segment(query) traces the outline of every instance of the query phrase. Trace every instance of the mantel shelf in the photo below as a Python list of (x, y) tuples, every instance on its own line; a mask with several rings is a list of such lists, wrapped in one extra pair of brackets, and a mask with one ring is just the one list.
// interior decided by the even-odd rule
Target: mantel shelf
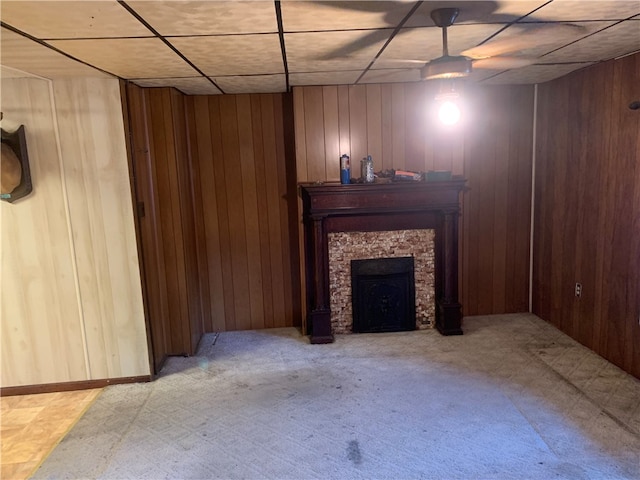
[(329, 343), (333, 341), (331, 329), (330, 295), (327, 235), (332, 232), (377, 231), (412, 229), (435, 229), (435, 272), (436, 326), (443, 335), (461, 335), (461, 306), (458, 300), (458, 217), (460, 209), (459, 197), (465, 187), (466, 179), (454, 179), (450, 181), (426, 182), (405, 182), (343, 185), (339, 183), (309, 183), (299, 184), (303, 203), (303, 219), (305, 227), (305, 243), (308, 315), (307, 321), (312, 343)]

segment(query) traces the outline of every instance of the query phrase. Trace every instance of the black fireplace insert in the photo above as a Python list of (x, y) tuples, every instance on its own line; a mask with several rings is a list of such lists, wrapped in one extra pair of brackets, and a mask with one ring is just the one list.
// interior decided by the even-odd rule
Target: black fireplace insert
[(414, 257), (394, 257), (386, 258), (351, 260), (352, 299), (353, 313), (353, 333), (408, 331), (416, 329), (414, 262)]

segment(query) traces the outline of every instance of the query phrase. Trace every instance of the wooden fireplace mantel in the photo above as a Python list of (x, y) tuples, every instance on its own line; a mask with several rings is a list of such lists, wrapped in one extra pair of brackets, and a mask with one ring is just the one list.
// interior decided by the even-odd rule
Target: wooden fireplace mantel
[(343, 185), (339, 183), (328, 182), (320, 184), (310, 183), (299, 184), (303, 202), (307, 295), (307, 325), (311, 338), (311, 343), (332, 343), (334, 338), (331, 329), (328, 241), (328, 233), (357, 231), (362, 232), (419, 229), (435, 229), (435, 272), (436, 328), (444, 335), (461, 335), (461, 305), (458, 300), (458, 218), (460, 210), (459, 196), (467, 181), (462, 178), (449, 181), (427, 182), (405, 182)]

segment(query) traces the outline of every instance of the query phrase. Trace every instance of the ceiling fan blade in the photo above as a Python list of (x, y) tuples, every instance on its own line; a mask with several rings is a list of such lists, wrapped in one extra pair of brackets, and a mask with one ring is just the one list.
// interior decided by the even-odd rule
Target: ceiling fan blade
[(393, 63), (406, 63), (421, 64), (423, 65), (429, 62), (431, 60), (425, 59), (386, 59), (383, 61)]
[(551, 23), (549, 24), (515, 24), (506, 29), (493, 39), (479, 46), (463, 51), (462, 55), (475, 59), (483, 59), (500, 55), (523, 51), (530, 47), (532, 43), (538, 47), (561, 42), (574, 37), (576, 33), (585, 30), (584, 27), (572, 24)]
[(514, 57), (492, 57), (483, 59), (475, 60), (473, 62), (473, 68), (499, 70), (505, 70), (519, 68), (533, 64), (534, 60), (530, 58)]

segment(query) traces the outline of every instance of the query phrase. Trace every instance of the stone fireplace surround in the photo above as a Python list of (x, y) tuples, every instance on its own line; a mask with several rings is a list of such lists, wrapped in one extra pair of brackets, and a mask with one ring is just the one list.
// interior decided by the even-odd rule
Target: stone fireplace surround
[(450, 181), (343, 185), (332, 182), (300, 185), (303, 208), (307, 310), (307, 329), (310, 334), (311, 343), (329, 343), (334, 341), (331, 320), (328, 235), (337, 232), (382, 232), (398, 230), (416, 230), (433, 229), (435, 237), (434, 264), (435, 317), (436, 328), (444, 335), (461, 335), (461, 305), (458, 300), (458, 233), (459, 197), (466, 184), (464, 179), (455, 178)]
[(345, 334), (352, 333), (353, 315), (350, 262), (357, 259), (389, 258), (410, 256), (414, 258), (416, 329), (426, 329), (435, 327), (434, 270), (434, 229), (404, 230), (373, 232), (337, 232), (328, 234), (329, 275), (330, 293), (331, 329), (333, 334)]

